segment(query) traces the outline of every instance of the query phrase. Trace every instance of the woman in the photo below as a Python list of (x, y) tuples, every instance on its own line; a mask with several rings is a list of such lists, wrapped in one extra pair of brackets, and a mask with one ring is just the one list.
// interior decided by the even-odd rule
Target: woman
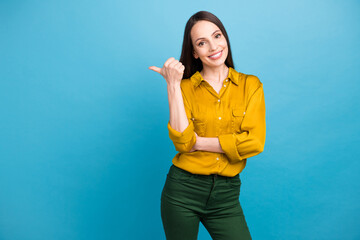
[(197, 239), (199, 222), (203, 224), (213, 239), (221, 240), (252, 239), (239, 201), (241, 180), (239, 174), (245, 167), (248, 158), (263, 152), (265, 141), (265, 104), (262, 84), (256, 76), (238, 72), (234, 69), (229, 40), (224, 26), (217, 17), (206, 11), (200, 11), (190, 17), (185, 28), (181, 57), (179, 61), (172, 57), (167, 60), (162, 68), (151, 66), (150, 69), (159, 73), (164, 77), (167, 83), (168, 96), (170, 111), (170, 120), (167, 125), (169, 132), (169, 136), (178, 152), (173, 159), (161, 196), (161, 215), (166, 239), (171, 240), (179, 239), (184, 240)]

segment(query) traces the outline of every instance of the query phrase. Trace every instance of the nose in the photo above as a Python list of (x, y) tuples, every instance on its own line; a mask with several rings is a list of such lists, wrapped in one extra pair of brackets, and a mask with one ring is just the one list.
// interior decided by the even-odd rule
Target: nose
[(210, 43), (210, 50), (213, 51), (217, 49), (217, 44), (213, 41), (208, 42)]

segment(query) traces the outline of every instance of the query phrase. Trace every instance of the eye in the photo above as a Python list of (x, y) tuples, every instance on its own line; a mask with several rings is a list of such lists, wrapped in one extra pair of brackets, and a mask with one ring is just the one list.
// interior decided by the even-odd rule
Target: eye
[[(215, 36), (221, 36), (220, 32), (219, 34), (218, 34)], [(219, 38), (220, 38), (221, 37), (219, 37)]]
[(205, 42), (202, 41), (197, 45), (199, 46), (203, 46), (200, 44)]

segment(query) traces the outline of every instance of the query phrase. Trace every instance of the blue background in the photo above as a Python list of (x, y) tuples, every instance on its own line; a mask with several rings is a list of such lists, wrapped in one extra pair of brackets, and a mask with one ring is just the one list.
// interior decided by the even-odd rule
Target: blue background
[[(286, 239), (360, 239), (359, 117), (360, 63), (359, 59), (360, 21), (360, 5), (358, 1), (188, 1), (175, 2), (163, 1), (10, 1), (2, 0), (0, 7), (0, 240), (113, 239), (165, 239), (160, 216), (160, 195), (175, 151), (166, 127), (169, 117), (166, 81), (157, 73), (147, 68), (153, 65), (160, 67), (171, 56), (179, 60), (185, 23), (190, 16), (200, 10), (210, 11), (221, 19), (229, 35), (236, 71), (258, 76), (264, 85), (266, 103), (267, 133), (264, 153), (248, 159), (248, 165), (241, 174), (242, 185), (240, 199), (253, 239), (277, 240)], [(199, 240), (211, 239), (205, 228), (200, 224)]]

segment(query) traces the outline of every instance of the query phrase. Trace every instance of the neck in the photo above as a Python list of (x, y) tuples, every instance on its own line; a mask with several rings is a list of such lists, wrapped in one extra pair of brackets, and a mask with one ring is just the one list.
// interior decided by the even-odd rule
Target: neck
[(224, 63), (223, 65), (216, 67), (210, 67), (204, 66), (200, 73), (201, 73), (202, 77), (208, 81), (215, 83), (222, 83), (223, 80), (227, 78), (229, 69)]

